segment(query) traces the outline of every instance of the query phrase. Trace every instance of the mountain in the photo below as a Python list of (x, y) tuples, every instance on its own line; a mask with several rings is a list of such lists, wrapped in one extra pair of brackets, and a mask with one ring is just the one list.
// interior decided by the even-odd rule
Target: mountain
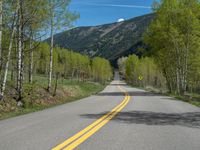
[[(67, 48), (80, 53), (88, 55), (92, 57), (96, 56), (100, 56), (106, 58), (115, 63), (119, 57), (128, 55), (133, 53), (138, 54), (137, 48), (142, 47), (142, 36), (145, 31), (150, 23), (154, 18), (155, 14), (149, 14), (142, 16), (138, 17), (121, 22), (102, 25), (97, 26), (83, 27), (79, 27), (60, 33), (59, 33), (54, 36), (55, 44), (56, 45), (63, 48)], [(45, 41), (50, 42), (50, 38)]]

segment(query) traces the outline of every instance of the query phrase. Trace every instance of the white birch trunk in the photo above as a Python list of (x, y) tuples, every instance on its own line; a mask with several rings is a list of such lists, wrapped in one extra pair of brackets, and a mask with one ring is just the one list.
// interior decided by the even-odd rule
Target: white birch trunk
[(16, 28), (14, 24), (13, 27), (12, 33), (10, 39), (9, 47), (8, 50), (7, 61), (6, 62), (4, 75), (3, 80), (1, 92), (2, 97), (4, 95), (5, 87), (6, 87), (7, 77), (8, 71), (10, 60), (12, 48), (14, 37), (16, 30)]
[(2, 66), (2, 34), (3, 26), (2, 28), (3, 22), (3, 0), (0, 0), (0, 69)]
[(23, 37), (22, 33), (23, 29), (22, 14), (22, 4), (21, 0), (19, 0), (19, 4), (17, 5), (19, 5), (18, 18), (18, 67), (17, 82), (17, 87), (18, 97), (18, 101), (21, 101), (22, 97), (22, 83), (23, 77), (22, 66), (23, 68), (22, 59), (23, 59), (22, 56), (23, 42), (22, 35)]
[(31, 83), (32, 85), (33, 77), (33, 47), (32, 42), (32, 38), (31, 36), (30, 43), (30, 47), (29, 60), (29, 83)]
[(52, 83), (52, 78), (53, 64), (53, 52), (54, 38), (54, 13), (52, 8), (52, 12), (50, 13), (52, 13), (51, 18), (51, 41), (50, 52), (50, 56), (49, 69), (49, 73), (48, 86), (47, 90), (50, 91)]

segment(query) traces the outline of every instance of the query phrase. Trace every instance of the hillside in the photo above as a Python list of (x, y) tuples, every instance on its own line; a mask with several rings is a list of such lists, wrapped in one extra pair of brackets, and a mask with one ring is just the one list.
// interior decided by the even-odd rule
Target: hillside
[[(55, 45), (56, 45), (63, 48), (68, 48), (80, 53), (88, 55), (92, 57), (95, 56), (100, 56), (108, 59), (112, 62), (115, 62), (119, 57), (133, 53), (138, 53), (137, 50), (138, 47), (141, 47), (142, 43), (141, 41), (142, 37), (143, 34), (147, 27), (153, 19), (154, 18), (154, 14), (149, 14), (143, 16), (137, 17), (123, 22), (101, 25), (97, 26), (85, 27), (80, 27), (69, 30), (55, 35), (54, 37), (55, 41)], [(48, 42), (50, 42), (50, 39), (47, 39)]]

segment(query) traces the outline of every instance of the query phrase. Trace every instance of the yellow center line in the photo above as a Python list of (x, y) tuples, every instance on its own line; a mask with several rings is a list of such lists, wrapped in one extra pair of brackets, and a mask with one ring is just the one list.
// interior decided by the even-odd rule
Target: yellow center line
[(96, 126), (91, 130), (75, 141), (65, 148), (63, 149), (66, 150), (72, 150), (85, 141), (95, 133), (99, 130), (114, 117), (127, 105), (130, 99), (130, 97), (128, 97), (128, 99), (125, 104), (124, 104), (117, 110), (106, 119), (101, 122), (101, 123)]
[(70, 138), (65, 141), (54, 148), (51, 150), (59, 150), (66, 146), (66, 145), (70, 144), (70, 143), (78, 138), (88, 131), (99, 123), (106, 118), (125, 102), (126, 98), (124, 101), (110, 112), (107, 114), (103, 116), (99, 119), (87, 127), (76, 134)]
[(66, 147), (65, 150), (73, 149), (79, 145), (91, 136), (107, 123), (109, 121), (120, 111), (126, 106), (130, 99), (130, 96), (127, 95), (129, 94), (125, 91), (120, 87), (119, 87), (121, 91), (123, 91), (125, 93), (125, 97), (123, 101), (117, 106), (108, 113), (97, 120), (90, 125), (65, 141), (62, 143), (53, 148), (52, 150), (60, 150)]

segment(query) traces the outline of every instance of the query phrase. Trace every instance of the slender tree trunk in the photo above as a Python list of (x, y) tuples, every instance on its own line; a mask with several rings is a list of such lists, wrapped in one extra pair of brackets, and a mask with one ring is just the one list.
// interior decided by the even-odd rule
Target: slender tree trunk
[(13, 59), (11, 59), (11, 67), (12, 65), (11, 69), (11, 73), (10, 80), (13, 81), (14, 81), (14, 76), (15, 64)]
[(47, 90), (50, 92), (51, 87), (52, 83), (52, 75), (53, 67), (52, 69), (53, 65), (53, 53), (54, 39), (54, 34), (53, 36), (54, 32), (54, 29), (53, 31), (54, 27), (54, 13), (52, 9), (52, 13), (51, 11), (52, 14), (51, 19), (51, 41), (50, 52), (50, 56), (49, 69), (49, 73), (48, 86)]
[(189, 42), (190, 44), (189, 39), (189, 35), (187, 34), (186, 49), (184, 55), (185, 53), (184, 58), (184, 63), (185, 63), (184, 67), (184, 71), (183, 76), (184, 74), (183, 85), (183, 94), (185, 94), (187, 90), (187, 83), (188, 69), (188, 62), (189, 52), (190, 46)]
[(72, 69), (71, 78), (71, 83), (73, 79), (74, 77), (75, 71), (76, 70)]
[(10, 37), (10, 41), (8, 50), (7, 61), (6, 62), (4, 75), (3, 80), (1, 91), (1, 94), (3, 97), (5, 89), (7, 80), (8, 69), (9, 67), (10, 59), (12, 48), (14, 37), (16, 31), (15, 22), (13, 25), (13, 29)]
[(56, 96), (57, 87), (58, 85), (58, 81), (59, 73), (56, 73), (56, 79), (55, 88), (54, 89), (53, 96)]
[[(0, 93), (2, 96), (3, 97), (5, 91), (7, 79), (8, 72), (10, 60), (12, 50), (14, 38), (14, 36), (16, 32), (16, 18), (14, 15), (12, 27), (12, 31), (10, 37), (10, 41), (8, 51), (7, 59), (5, 67), (4, 75), (2, 84), (1, 89), (1, 93)], [(16, 13), (18, 12), (18, 8), (17, 6)]]
[(185, 70), (184, 75), (184, 79), (183, 83), (184, 81), (183, 93), (185, 94), (187, 90), (187, 83), (188, 69), (188, 55), (189, 51), (188, 53), (189, 49), (186, 53), (185, 64)]
[(20, 102), (22, 99), (22, 92), (23, 84), (22, 86), (23, 82), (22, 84), (23, 80), (23, 59), (22, 61), (23, 57), (23, 32), (22, 34), (23, 30), (23, 19), (22, 12), (23, 14), (22, 9), (23, 9), (22, 6), (22, 2), (23, 4), (22, 0), (19, 0), (19, 4), (18, 19), (18, 68), (17, 83), (17, 87), (18, 97), (17, 101)]
[(17, 25), (16, 23), (17, 28), (16, 31), (16, 35), (14, 39), (15, 41), (15, 51), (14, 56), (16, 59), (14, 63), (13, 61), (14, 65), (14, 69), (15, 73), (14, 72), (15, 76), (14, 76), (16, 91), (17, 91), (18, 84), (17, 79), (18, 81), (18, 19), (17, 21)]
[(2, 37), (3, 23), (3, 0), (0, 0), (0, 70), (1, 72), (2, 64)]
[(165, 67), (163, 70), (163, 74), (166, 79), (167, 89), (168, 87), (169, 93), (172, 93), (173, 89), (172, 91), (172, 85), (171, 84), (169, 75)]
[(29, 45), (30, 43), (29, 47), (30, 51), (29, 52), (29, 83), (32, 84), (33, 78), (33, 47), (32, 43), (33, 45), (32, 40), (32, 34), (30, 38), (30, 42)]
[(176, 94), (180, 95), (180, 77), (179, 70), (180, 69), (176, 68)]
[(80, 73), (79, 68), (77, 71), (77, 80), (79, 84)]

